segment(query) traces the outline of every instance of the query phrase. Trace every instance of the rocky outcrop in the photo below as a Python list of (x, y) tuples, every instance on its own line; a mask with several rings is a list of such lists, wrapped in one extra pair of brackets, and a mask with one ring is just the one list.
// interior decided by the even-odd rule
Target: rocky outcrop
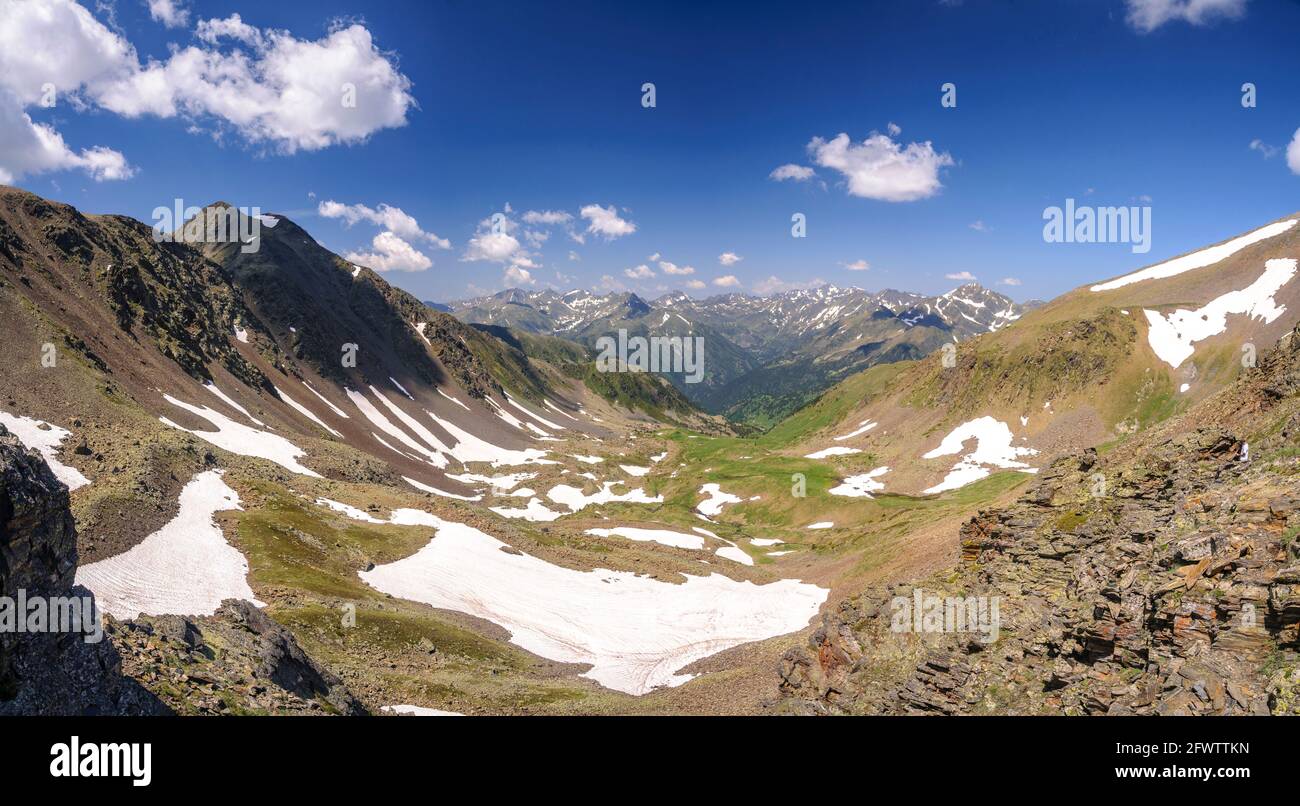
[[(77, 536), (66, 487), (54, 477), (43, 460), (0, 426), (0, 598), (0, 715), (295, 713), (362, 714), (367, 711), (338, 679), (306, 655), (291, 634), (249, 602), (230, 600), (210, 617), (146, 616), (123, 623), (106, 616), (102, 630), (90, 590), (73, 585), (77, 561)], [(40, 623), (32, 620), (24, 603), (52, 603), (59, 599), (80, 608), (75, 630), (47, 615)], [(17, 629), (15, 618), (25, 618), (23, 631)]]
[[(865, 593), (826, 613), (808, 645), (787, 651), (780, 668), (781, 711), (802, 713), (1006, 714), (1300, 714), (1300, 460), (1295, 449), (1300, 429), (1300, 338), (1284, 341), (1260, 370), (1199, 409), (1102, 457), (1090, 449), (1056, 459), (1012, 507), (978, 513), (960, 531), (962, 559), (958, 568), (929, 579)], [(997, 602), (999, 625), (992, 642), (971, 629), (953, 630), (940, 618), (934, 631), (900, 616), (920, 588), (923, 601)]]
[(160, 696), (177, 714), (333, 714), (360, 715), (368, 712), (336, 676), (316, 664), (298, 645), (292, 635), (248, 601), (227, 600), (213, 617), (194, 618), (175, 616), (143, 616), (131, 621), (111, 624), (110, 632), (126, 657), (126, 671)]
[[(88, 601), (91, 592), (73, 585), (77, 560), (75, 528), (66, 487), (54, 477), (43, 460), (0, 426), (0, 597), (4, 597), (0, 605), (0, 714), (153, 714), (167, 711), (157, 699), (121, 672), (121, 659), (112, 643), (98, 634), (96, 619), (78, 622), (79, 630), (60, 628), (47, 609), (41, 621), (30, 615), (58, 599), (77, 606)], [(18, 630), (17, 619), (23, 620), (23, 631)]]

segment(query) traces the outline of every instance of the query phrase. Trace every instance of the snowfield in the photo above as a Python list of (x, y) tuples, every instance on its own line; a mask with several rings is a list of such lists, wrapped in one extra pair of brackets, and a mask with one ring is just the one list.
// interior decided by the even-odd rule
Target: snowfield
[(1287, 310), (1285, 306), (1277, 303), (1272, 296), (1295, 277), (1297, 265), (1297, 259), (1271, 259), (1265, 262), (1265, 272), (1247, 288), (1227, 293), (1196, 310), (1179, 309), (1166, 316), (1153, 310), (1143, 310), (1148, 322), (1148, 340), (1152, 349), (1161, 360), (1176, 368), (1194, 353), (1194, 343), (1225, 332), (1228, 314), (1240, 314), (1272, 323)]
[(629, 527), (616, 527), (609, 529), (594, 528), (586, 530), (586, 534), (602, 537), (622, 537), (630, 540), (642, 542), (653, 542), (672, 547), (687, 549), (702, 549), (706, 543), (701, 536), (660, 529), (648, 529)]
[(861, 449), (839, 446), (834, 446), (823, 449), (807, 455), (803, 458), (814, 459), (820, 459), (840, 455), (848, 455), (862, 453)]
[(693, 676), (676, 673), (683, 666), (731, 647), (800, 630), (817, 613), (830, 591), (791, 579), (763, 585), (735, 581), (717, 573), (706, 577), (686, 576), (683, 584), (664, 583), (632, 573), (599, 569), (585, 572), (558, 567), (533, 556), (502, 551), (506, 544), (468, 525), (445, 521), (414, 509), (394, 512), (394, 521), (434, 526), (437, 535), (413, 556), (358, 573), (362, 580), (383, 593), (484, 618), (509, 630), (516, 645), (554, 661), (592, 665), (583, 675), (611, 689), (635, 695), (687, 682)]
[(612, 486), (624, 484), (620, 480), (603, 483), (601, 490), (588, 496), (579, 489), (568, 485), (559, 485), (553, 488), (547, 493), (547, 497), (553, 502), (567, 506), (573, 512), (577, 512), (593, 504), (603, 504), (613, 502), (644, 503), (660, 503), (664, 500), (662, 496), (649, 497), (642, 488), (634, 488), (623, 494), (612, 493)]
[(224, 600), (230, 598), (248, 600), (261, 607), (247, 582), (248, 564), (242, 554), (227, 542), (213, 517), (217, 511), (240, 510), (238, 494), (223, 482), (220, 471), (206, 471), (195, 476), (181, 491), (178, 514), (167, 524), (124, 553), (78, 568), (74, 580), (94, 592), (99, 608), (122, 620), (144, 615), (212, 615)]
[(724, 505), (732, 503), (739, 503), (742, 499), (737, 496), (722, 491), (718, 483), (703, 484), (698, 493), (709, 496), (698, 504), (696, 509), (705, 516), (715, 516), (720, 513)]
[(1211, 247), (1161, 263), (1108, 282), (1092, 286), (1090, 290), (1096, 292), (1111, 290), (1142, 281), (1169, 277), (1214, 264), (1255, 243), (1287, 232), (1296, 224), (1297, 219), (1271, 224), (1217, 246)]
[(975, 439), (977, 444), (973, 451), (961, 457), (942, 482), (924, 491), (928, 495), (959, 488), (990, 475), (989, 466), (1035, 472), (1037, 470), (1022, 462), (1017, 457), (1037, 454), (1035, 449), (1012, 446), (1012, 432), (1006, 424), (987, 415), (959, 425), (946, 436), (939, 446), (923, 455), (925, 459), (958, 454), (968, 440)]
[(216, 427), (217, 431), (191, 431), (164, 417), (158, 418), (163, 424), (191, 434), (231, 453), (271, 461), (295, 473), (320, 478), (319, 474), (299, 463), (298, 458), (305, 455), (304, 451), (282, 437), (272, 433), (255, 429), (233, 421), (221, 413), (207, 407), (194, 406), (165, 394), (164, 399), (168, 402), (208, 421)]
[(829, 494), (850, 497), (872, 497), (871, 492), (884, 490), (884, 483), (875, 480), (889, 471), (888, 465), (872, 470), (865, 474), (848, 477), (839, 485), (829, 490)]
[(43, 458), (56, 478), (72, 491), (91, 484), (90, 480), (75, 468), (64, 464), (58, 460), (57, 456), (61, 443), (71, 435), (69, 431), (42, 421), (23, 416), (15, 416), (0, 409), (0, 423), (26, 447), (37, 451)]

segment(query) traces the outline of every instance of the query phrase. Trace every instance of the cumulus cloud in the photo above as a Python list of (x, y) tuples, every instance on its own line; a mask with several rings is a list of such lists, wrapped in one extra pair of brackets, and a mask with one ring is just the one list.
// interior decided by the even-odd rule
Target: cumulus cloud
[(719, 263), (724, 266), (732, 266), (744, 259), (742, 257), (733, 252), (725, 252), (718, 256)]
[(498, 262), (505, 262), (516, 256), (521, 250), (521, 243), (511, 235), (505, 232), (489, 232), (478, 233), (469, 240), (464, 259), (472, 261), (484, 260)]
[(1300, 129), (1297, 129), (1287, 149), (1287, 163), (1290, 170), (1295, 174), (1300, 175)]
[(567, 212), (546, 210), (547, 211), (539, 211), (529, 210), (523, 214), (522, 219), (527, 223), (545, 225), (552, 225), (568, 223), (572, 220), (573, 216)]
[(147, 0), (147, 5), (152, 19), (163, 24), (166, 28), (178, 28), (188, 25), (189, 17), (189, 11), (177, 0)]
[(426, 270), (432, 266), (432, 261), (408, 242), (393, 232), (385, 231), (375, 236), (372, 241), (373, 252), (351, 252), (344, 256), (350, 262), (367, 266), (379, 272), (395, 271), (410, 272), (417, 272)]
[(590, 204), (580, 208), (580, 216), (588, 221), (587, 232), (599, 235), (610, 240), (630, 234), (636, 231), (636, 224), (620, 217), (615, 206), (603, 207), (597, 204)]
[(695, 268), (690, 266), (680, 266), (668, 261), (659, 261), (659, 267), (666, 275), (685, 276), (691, 275), (695, 273)]
[(972, 282), (978, 279), (968, 271), (960, 271), (962, 272), (949, 273), (945, 275), (946, 279), (958, 281)]
[(970, 229), (980, 232), (986, 232), (991, 229), (981, 220), (976, 220), (968, 225)]
[(795, 181), (805, 181), (815, 176), (815, 172), (812, 168), (795, 164), (785, 164), (775, 169), (769, 174), (769, 178), (778, 181), (792, 180)]
[(1244, 15), (1247, 0), (1127, 0), (1127, 21), (1136, 31), (1148, 33), (1168, 22), (1175, 21), (1184, 21), (1194, 25), (1206, 25), (1219, 19), (1236, 19)]
[(504, 278), (507, 284), (512, 286), (529, 285), (534, 285), (535, 281), (528, 269), (517, 265), (513, 265), (505, 268)]
[(687, 288), (694, 290), (698, 290), (706, 288), (706, 284), (703, 281), (696, 279), (684, 281), (683, 285)]
[(815, 136), (807, 146), (811, 158), (817, 165), (838, 171), (846, 178), (849, 195), (885, 201), (898, 202), (918, 200), (934, 196), (942, 187), (939, 177), (939, 170), (955, 163), (947, 152), (937, 152), (930, 142), (911, 143), (904, 147), (886, 134), (874, 133), (860, 143), (853, 143), (845, 132), (830, 140)]
[(70, 148), (59, 133), (50, 126), (33, 122), (16, 97), (6, 89), (0, 88), (0, 183), (12, 183), (25, 176), (60, 170), (80, 169), (96, 181), (128, 179), (135, 172), (122, 153), (99, 145), (76, 152)]
[(325, 218), (342, 219), (349, 227), (360, 222), (369, 222), (390, 231), (407, 240), (423, 240), (441, 249), (449, 249), (451, 245), (448, 240), (421, 229), (416, 219), (397, 207), (382, 203), (375, 209), (362, 204), (349, 205), (326, 199), (318, 204), (318, 213)]
[[(39, 136), (46, 142), (43, 159), (32, 159), (30, 148), (0, 153), (0, 167), (9, 177), (79, 167), (98, 179), (123, 178), (131, 174), (121, 153), (103, 145), (77, 152), (53, 143), (57, 133), (46, 124), (38, 131), (23, 112), (41, 101), (52, 84), (62, 109), (102, 109), (130, 119), (148, 116), (185, 119), (191, 130), (234, 135), (244, 141), (284, 153), (362, 142), (380, 129), (402, 126), (415, 103), (408, 79), (398, 71), (389, 54), (381, 53), (363, 24), (337, 24), (320, 40), (301, 40), (286, 31), (257, 30), (235, 15), (222, 20), (202, 20), (195, 29), (197, 44), (173, 48), (167, 58), (142, 61), (130, 41), (72, 0), (0, 0), (0, 89), (9, 91), (3, 119), (5, 142), (31, 141)], [(149, 0), (150, 15), (167, 25), (186, 25), (188, 11), (181, 3)]]
[(844, 263), (841, 264), (844, 268), (855, 271), (864, 271), (869, 270), (870, 265), (865, 259), (859, 259), (852, 262)]
[(1019, 286), (1023, 283), (1020, 279), (1013, 277), (1007, 277), (998, 281), (1000, 285), (1013, 286)]
[(727, 288), (734, 287), (738, 287), (740, 283), (739, 279), (733, 275), (725, 275), (716, 278), (712, 281), (715, 286)]
[(194, 31), (195, 37), (212, 45), (219, 45), (222, 38), (227, 38), (242, 42), (259, 48), (263, 43), (262, 35), (260, 30), (243, 22), (241, 16), (237, 13), (233, 13), (230, 17), (222, 19), (211, 19), (201, 20)]
[(637, 280), (645, 280), (656, 276), (654, 271), (650, 269), (647, 265), (642, 264), (632, 268), (625, 269), (623, 273), (629, 278)]

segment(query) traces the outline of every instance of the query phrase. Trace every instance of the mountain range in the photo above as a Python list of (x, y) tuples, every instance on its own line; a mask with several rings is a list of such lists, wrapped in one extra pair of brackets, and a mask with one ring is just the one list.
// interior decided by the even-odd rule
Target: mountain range
[(942, 295), (930, 297), (892, 290), (876, 292), (831, 286), (785, 292), (764, 297), (728, 293), (699, 300), (679, 291), (648, 301), (630, 291), (600, 295), (581, 290), (565, 291), (508, 289), (497, 294), (455, 302), (445, 307), (464, 321), (502, 326), (556, 336), (593, 347), (597, 339), (623, 330), (638, 336), (698, 336), (704, 338), (705, 376), (699, 384), (688, 382), (684, 373), (664, 373), (683, 393), (706, 411), (724, 415), (740, 423), (768, 427), (816, 397), (823, 390), (854, 373), (877, 364), (922, 357), (946, 343), (955, 343), (1005, 327), (1041, 302), (1018, 303), (971, 282)]

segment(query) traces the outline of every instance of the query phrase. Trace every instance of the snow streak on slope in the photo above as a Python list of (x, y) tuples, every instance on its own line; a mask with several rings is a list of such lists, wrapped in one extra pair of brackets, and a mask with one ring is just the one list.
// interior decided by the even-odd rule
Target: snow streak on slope
[(78, 568), (74, 580), (93, 591), (99, 607), (119, 619), (132, 619), (142, 614), (212, 615), (227, 598), (244, 599), (260, 606), (247, 582), (248, 564), (242, 554), (227, 542), (213, 518), (217, 511), (240, 510), (238, 494), (223, 482), (220, 471), (206, 471), (195, 476), (181, 491), (177, 516), (136, 546), (119, 555)]
[(57, 457), (61, 443), (70, 435), (69, 431), (42, 421), (22, 416), (16, 416), (0, 410), (0, 424), (4, 425), (8, 431), (16, 436), (25, 447), (35, 450), (43, 457), (53, 474), (72, 491), (91, 484), (90, 480), (75, 468), (62, 463)]
[(246, 409), (223, 392), (212, 383), (205, 383), (204, 387), (224, 402), (241, 413), (256, 425), (265, 427), (265, 423), (252, 416)]
[(273, 388), (282, 401), (283, 401), (301, 414), (314, 422), (336, 437), (342, 437), (342, 434), (338, 432), (325, 423), (316, 415), (304, 406), (298, 403), (286, 393), (278, 387), (273, 386)]
[(1017, 457), (1036, 454), (1035, 449), (1012, 446), (1012, 433), (1006, 424), (986, 415), (959, 425), (946, 436), (939, 446), (923, 455), (927, 459), (960, 453), (964, 443), (971, 439), (976, 439), (976, 449), (961, 457), (942, 482), (924, 491), (924, 494), (932, 494), (961, 487), (988, 476), (990, 472), (988, 466), (1036, 472), (1034, 468), (1017, 460)]
[(1229, 241), (1223, 244), (1205, 249), (1161, 263), (1108, 282), (1092, 286), (1090, 290), (1094, 292), (1111, 290), (1144, 280), (1165, 278), (1214, 264), (1257, 242), (1285, 233), (1297, 223), (1295, 219), (1268, 225), (1252, 232)]
[(1149, 325), (1148, 340), (1152, 349), (1160, 359), (1176, 368), (1194, 353), (1194, 343), (1224, 332), (1227, 326), (1227, 314), (1242, 314), (1271, 323), (1284, 313), (1286, 308), (1275, 301), (1272, 296), (1295, 276), (1297, 259), (1272, 259), (1265, 262), (1266, 272), (1247, 288), (1225, 294), (1196, 310), (1179, 309), (1166, 316), (1152, 310), (1143, 310)]
[(559, 464), (558, 461), (546, 459), (547, 451), (531, 448), (520, 450), (512, 450), (497, 446), (463, 430), (450, 421), (445, 420), (426, 410), (426, 414), (456, 441), (456, 445), (450, 449), (453, 456), (461, 463), (486, 462), (495, 467), (505, 465), (548, 464)]
[[(363, 393), (344, 388), (345, 393), (372, 424), (407, 447), (429, 464), (439, 468), (445, 468), (448, 463), (446, 458), (440, 451), (422, 445), (394, 424), (367, 399)], [(371, 391), (395, 413), (400, 412), (371, 386)]]
[(664, 583), (632, 573), (598, 569), (584, 573), (556, 566), (530, 555), (503, 552), (506, 544), (470, 526), (446, 521), (415, 510), (394, 511), (394, 521), (434, 526), (437, 535), (414, 556), (359, 573), (364, 582), (387, 594), (485, 618), (510, 631), (512, 642), (543, 657), (562, 662), (591, 664), (584, 675), (610, 688), (636, 695), (686, 682), (691, 676), (676, 673), (679, 668), (728, 648), (802, 629), (817, 612), (829, 590), (794, 580), (783, 580), (760, 586), (716, 574), (706, 577), (687, 576), (684, 584)]
[(158, 418), (163, 424), (194, 435), (218, 447), (239, 455), (269, 460), (293, 472), (319, 478), (319, 474), (297, 461), (305, 452), (284, 438), (272, 433), (257, 430), (234, 421), (222, 414), (205, 406), (198, 407), (164, 394), (164, 400), (208, 421), (219, 429), (214, 432), (187, 429), (164, 417)]

